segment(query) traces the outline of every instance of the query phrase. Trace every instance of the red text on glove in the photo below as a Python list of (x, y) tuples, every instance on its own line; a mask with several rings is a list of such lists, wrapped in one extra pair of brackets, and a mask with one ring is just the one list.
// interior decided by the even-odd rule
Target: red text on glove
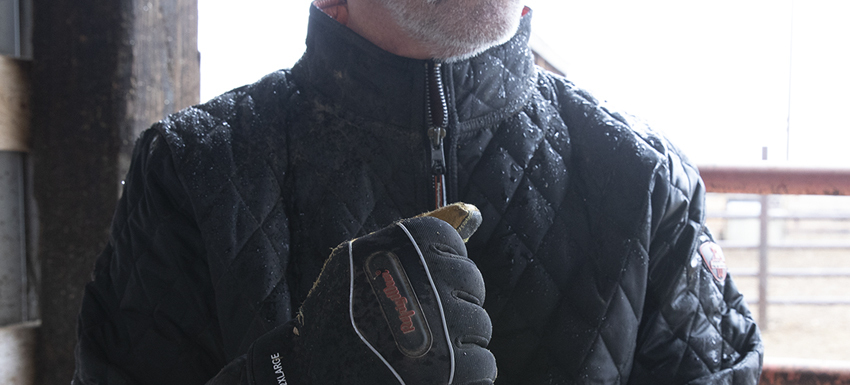
[(404, 334), (410, 333), (416, 330), (413, 324), (411, 317), (416, 314), (414, 310), (409, 310), (407, 307), (408, 299), (401, 295), (397, 287), (394, 279), (388, 269), (381, 272), (376, 272), (383, 278), (385, 285), (383, 291), (386, 297), (392, 301), (395, 305), (395, 308), (398, 313), (398, 318), (402, 321), (400, 329)]

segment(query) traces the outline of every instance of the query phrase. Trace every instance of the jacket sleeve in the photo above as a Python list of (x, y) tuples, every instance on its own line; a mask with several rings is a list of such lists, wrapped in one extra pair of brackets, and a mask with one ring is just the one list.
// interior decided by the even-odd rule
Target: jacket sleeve
[[(101, 384), (205, 384), (226, 365), (216, 313), (213, 288), (205, 255), (205, 247), (195, 220), (191, 203), (175, 170), (173, 158), (163, 138), (155, 130), (148, 130), (138, 139), (122, 196), (114, 217), (108, 244), (98, 259), (93, 274), (93, 280), (86, 286), (78, 321), (78, 341), (76, 349), (76, 369), (72, 383), (78, 385)], [(246, 384), (243, 374), (244, 356), (233, 361), (221, 374), (217, 384)]]
[(697, 170), (678, 154), (673, 146), (667, 144), (666, 164), (659, 167), (651, 197), (652, 207), (650, 257), (646, 301), (639, 330), (634, 362), (629, 384), (757, 384), (760, 375), (763, 356), (763, 347), (758, 328), (741, 294), (726, 271), (722, 253), (704, 224), (704, 187)]

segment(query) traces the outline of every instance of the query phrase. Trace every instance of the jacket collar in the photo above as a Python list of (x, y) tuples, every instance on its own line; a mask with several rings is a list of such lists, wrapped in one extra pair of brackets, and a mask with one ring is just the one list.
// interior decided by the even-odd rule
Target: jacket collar
[[(402, 57), (386, 52), (339, 23), (312, 4), (310, 15), (305, 54), (293, 67), (292, 72), (297, 82), (312, 88), (324, 98), (355, 114), (402, 127), (422, 127), (426, 121), (426, 85), (428, 61)], [(529, 39), (531, 16), (529, 12), (522, 20), (515, 36), (505, 44), (494, 47), (470, 59), (443, 64), (443, 77), (448, 99), (450, 124), (460, 129), (473, 128), (496, 121), (519, 110), (527, 99), (536, 80), (533, 58), (527, 44)]]

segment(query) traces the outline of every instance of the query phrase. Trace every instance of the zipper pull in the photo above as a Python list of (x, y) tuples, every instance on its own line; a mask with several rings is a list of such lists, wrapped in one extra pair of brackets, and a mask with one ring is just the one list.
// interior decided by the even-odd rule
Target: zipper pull
[(446, 135), (446, 129), (438, 127), (432, 127), (428, 132), (431, 144), (431, 168), (434, 179), (435, 199), (435, 205), (436, 209), (446, 206), (447, 202), (446, 198), (445, 175), (446, 169), (443, 145), (443, 140)]
[(443, 140), (447, 133), (445, 128), (439, 127), (433, 127), (428, 130), (428, 134), (431, 144), (431, 169), (433, 175), (445, 174), (446, 169), (445, 162), (445, 157), (443, 147)]
[(427, 107), (429, 128), (427, 132), (431, 147), (431, 169), (434, 180), (435, 204), (436, 210), (447, 205), (445, 180), (446, 164), (443, 143), (447, 134), (448, 118), (448, 112), (447, 103), (442, 81), (442, 63), (434, 62), (428, 66), (427, 82), (428, 102)]

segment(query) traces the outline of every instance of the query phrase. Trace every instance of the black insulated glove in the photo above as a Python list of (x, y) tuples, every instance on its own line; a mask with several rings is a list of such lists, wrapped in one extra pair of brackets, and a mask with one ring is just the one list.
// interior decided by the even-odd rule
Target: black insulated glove
[(496, 377), (495, 357), (486, 349), (492, 333), (491, 321), (482, 306), (485, 292), (483, 278), (475, 265), (467, 256), (463, 238), (468, 238), (480, 223), (480, 215), (473, 205), (451, 205), (432, 214), (441, 218), (422, 216), (401, 221), (376, 232), (340, 245), (334, 250), (295, 319), (258, 339), (249, 353), (249, 376), (254, 384), (326, 385), (347, 384), (388, 384), (427, 385), (448, 384), (465, 385), (492, 384)]

